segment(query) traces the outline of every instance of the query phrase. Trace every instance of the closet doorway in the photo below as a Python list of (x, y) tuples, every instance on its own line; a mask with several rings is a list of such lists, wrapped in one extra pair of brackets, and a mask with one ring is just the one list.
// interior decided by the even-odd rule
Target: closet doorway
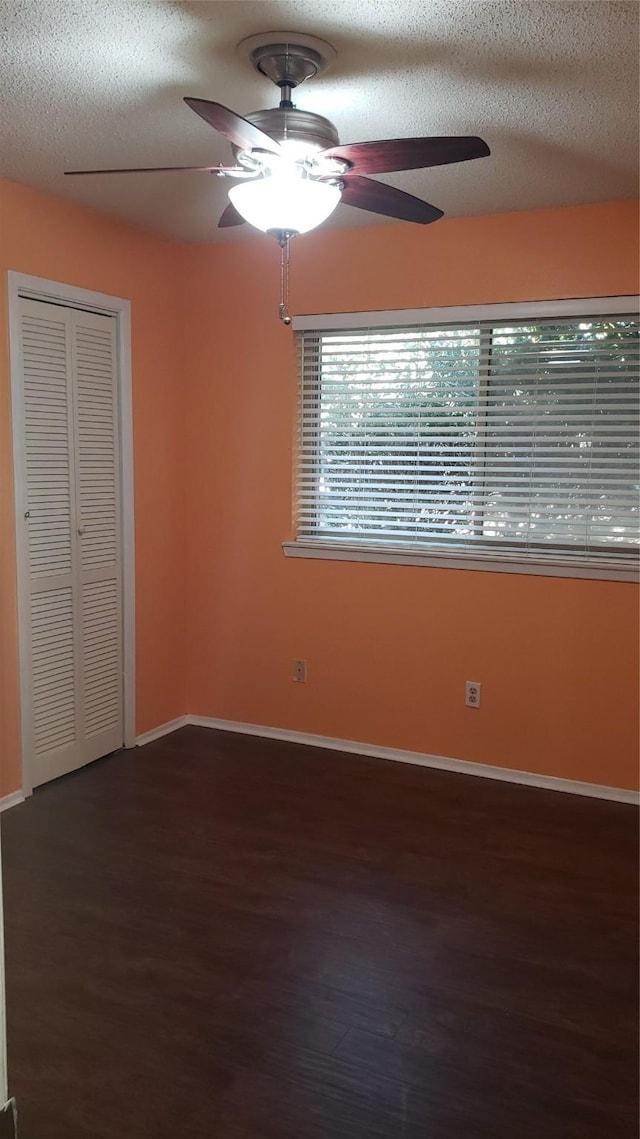
[(119, 748), (134, 745), (133, 671), (133, 512), (129, 302), (10, 272), (10, 329), (23, 769), (23, 793)]

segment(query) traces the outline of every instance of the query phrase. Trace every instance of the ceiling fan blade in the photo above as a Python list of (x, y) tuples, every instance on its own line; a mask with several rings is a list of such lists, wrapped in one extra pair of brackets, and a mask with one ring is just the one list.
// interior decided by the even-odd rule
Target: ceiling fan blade
[(403, 191), (367, 178), (349, 174), (344, 176), (344, 185), (341, 201), (348, 205), (401, 220), (426, 224), (438, 220), (444, 213), (436, 207)]
[(148, 168), (130, 168), (64, 171), (64, 175), (86, 175), (103, 174), (169, 172), (193, 172), (226, 173), (233, 174), (245, 172), (243, 167), (237, 166), (172, 166), (168, 167)]
[(355, 173), (370, 174), (425, 168), (483, 157), (490, 154), (489, 146), (480, 138), (475, 136), (427, 137), (372, 141), (337, 146), (323, 152), (322, 157), (343, 159), (351, 163)]
[(218, 228), (224, 228), (244, 224), (246, 220), (237, 210), (231, 202), (223, 212), (218, 223)]
[(184, 100), (188, 106), (204, 119), (212, 127), (227, 138), (229, 142), (243, 150), (259, 149), (268, 151), (276, 154), (280, 152), (280, 145), (257, 127), (228, 108), (218, 103), (202, 99), (186, 97)]

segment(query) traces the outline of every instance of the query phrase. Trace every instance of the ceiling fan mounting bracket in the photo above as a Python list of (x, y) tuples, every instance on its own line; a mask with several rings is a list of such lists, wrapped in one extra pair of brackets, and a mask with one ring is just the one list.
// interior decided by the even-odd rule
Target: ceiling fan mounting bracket
[(244, 59), (249, 61), (254, 69), (269, 79), (284, 92), (289, 92), (306, 80), (320, 74), (336, 59), (336, 51), (331, 45), (316, 37), (292, 32), (269, 32), (249, 37), (237, 44), (237, 52)]

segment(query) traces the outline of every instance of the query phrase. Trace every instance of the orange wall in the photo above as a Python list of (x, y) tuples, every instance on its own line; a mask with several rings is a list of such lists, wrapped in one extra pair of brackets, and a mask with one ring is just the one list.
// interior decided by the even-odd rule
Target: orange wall
[(0, 182), (0, 513), (0, 795), (21, 786), (15, 575), (15, 547), (6, 312), (6, 270), (15, 270), (131, 299), (132, 303), (133, 402), (134, 420), (136, 541), (137, 728), (140, 733), (184, 712), (184, 571), (182, 451), (184, 433), (182, 281), (184, 249), (172, 243), (16, 184)]
[[(189, 710), (200, 714), (309, 732), (623, 787), (637, 785), (637, 589), (627, 584), (438, 569), (284, 559), (280, 542), (291, 535), (291, 476), (297, 387), (291, 333), (277, 321), (278, 249), (269, 239), (256, 236), (240, 243), (191, 250), (187, 326), (192, 366), (187, 427), (188, 491)], [(292, 251), (292, 312), (344, 311), (633, 293), (638, 289), (637, 212), (633, 202), (443, 221), (426, 229), (405, 225), (313, 234), (295, 241)], [(479, 712), (463, 707), (464, 680), (483, 681), (483, 704)], [(289, 674), (293, 657), (308, 660), (308, 684), (293, 684)]]
[[(24, 187), (0, 182), (0, 272), (12, 269), (132, 299), (136, 533), (137, 731), (142, 732), (186, 711), (629, 787), (635, 782), (637, 594), (631, 585), (435, 569), (284, 559), (280, 542), (291, 535), (291, 472), (297, 383), (292, 334), (277, 321), (278, 249), (262, 236), (213, 247), (182, 247)], [(308, 235), (293, 245), (292, 309), (299, 312), (405, 307), (635, 292), (638, 287), (636, 213), (632, 204), (618, 204), (445, 221), (424, 229), (401, 225)], [(14, 532), (6, 336), (0, 335), (0, 795), (20, 785)], [(463, 681), (470, 678), (484, 682), (481, 711), (463, 708)], [(289, 676), (293, 657), (308, 659), (309, 682), (295, 686)], [(6, 326), (5, 289), (0, 289), (0, 327)]]

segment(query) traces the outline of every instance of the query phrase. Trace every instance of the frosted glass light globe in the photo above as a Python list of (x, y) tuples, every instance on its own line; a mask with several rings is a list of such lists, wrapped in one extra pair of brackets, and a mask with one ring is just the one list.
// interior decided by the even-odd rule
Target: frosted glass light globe
[(229, 190), (229, 198), (236, 209), (249, 223), (264, 232), (277, 231), (300, 234), (315, 228), (330, 216), (340, 200), (341, 192), (337, 186), (301, 177), (297, 172), (277, 172), (250, 182), (240, 183)]

